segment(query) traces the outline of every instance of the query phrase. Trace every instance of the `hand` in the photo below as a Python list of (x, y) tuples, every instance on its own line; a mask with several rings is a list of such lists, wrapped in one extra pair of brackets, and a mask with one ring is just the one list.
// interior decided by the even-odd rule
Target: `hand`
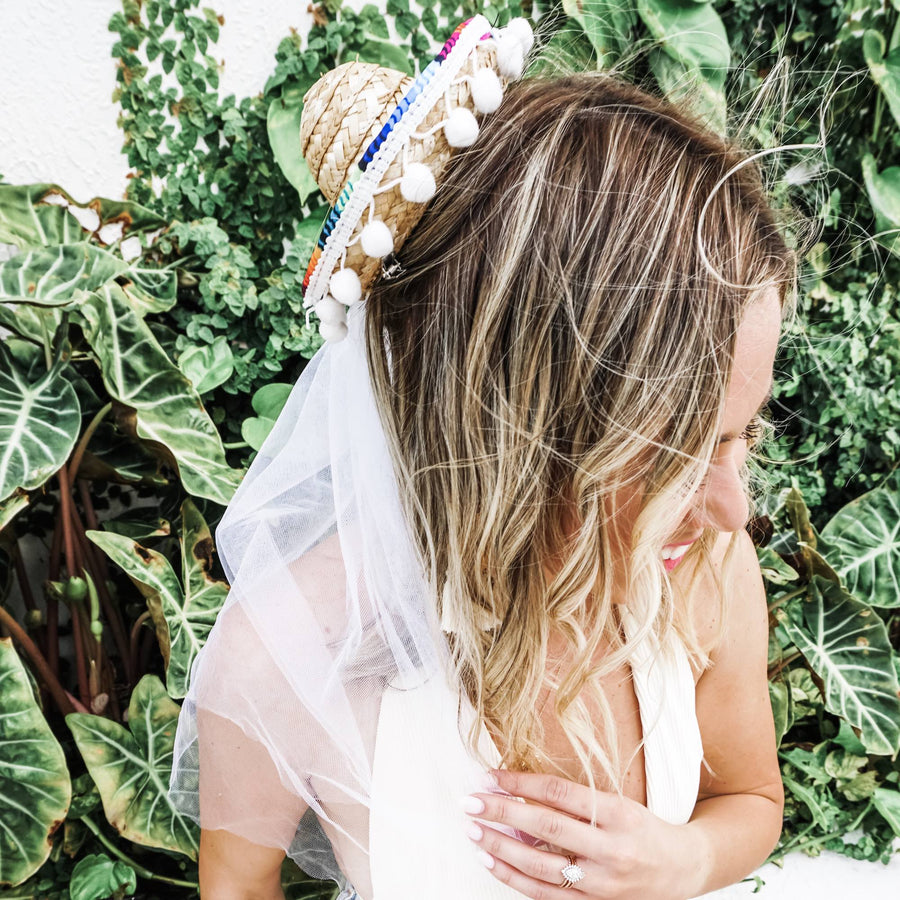
[[(698, 856), (685, 827), (668, 824), (635, 801), (610, 793), (599, 792), (559, 777), (494, 770), (499, 789), (511, 795), (478, 793), (465, 800), (464, 808), (473, 819), (517, 829), (546, 844), (564, 849), (560, 852), (534, 846), (473, 821), (468, 834), (483, 852), (482, 860), (497, 879), (534, 900), (573, 900), (565, 891), (572, 888), (587, 897), (610, 900), (683, 900), (692, 894), (689, 884)], [(573, 859), (585, 876), (565, 887), (562, 869)], [(596, 826), (589, 824), (596, 805)]]

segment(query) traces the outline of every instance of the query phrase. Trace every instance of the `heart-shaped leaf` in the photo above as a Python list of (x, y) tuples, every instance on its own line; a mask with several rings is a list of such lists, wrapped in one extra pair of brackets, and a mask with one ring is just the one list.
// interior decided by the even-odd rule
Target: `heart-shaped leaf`
[(87, 297), (78, 308), (79, 317), (83, 317), (83, 330), (99, 361), (105, 386), (112, 396), (135, 411), (134, 427), (137, 436), (160, 445), (168, 450), (187, 491), (225, 505), (233, 494), (242, 473), (227, 466), (219, 434), (190, 382), (164, 352), (141, 316), (134, 311), (119, 285), (109, 284)]
[(860, 739), (870, 753), (893, 755), (900, 749), (900, 688), (892, 659), (892, 651), (884, 622), (866, 605), (835, 584), (820, 576), (814, 576), (809, 587), (808, 599), (796, 601), (802, 605), (802, 618), (800, 623), (783, 608), (776, 610), (774, 614), (791, 639), (824, 683), (826, 708), (860, 730)]
[(91, 854), (80, 859), (73, 868), (69, 888), (70, 900), (118, 900), (135, 892), (137, 885), (136, 873), (130, 866), (120, 861), (114, 861), (104, 854)]
[(178, 366), (193, 384), (195, 389), (199, 394), (203, 394), (226, 382), (232, 376), (234, 369), (234, 356), (225, 336), (220, 336), (211, 344), (195, 345), (187, 349), (178, 359)]
[(30, 680), (9, 638), (0, 639), (0, 794), (0, 884), (19, 884), (36, 872), (49, 856), (52, 844), (50, 837), (66, 816), (71, 797), (71, 785), (63, 751), (46, 722), (36, 701)]
[(248, 418), (242, 423), (241, 432), (244, 439), (253, 449), (259, 451), (273, 428), (280, 413), (286, 403), (292, 389), (291, 385), (280, 383), (272, 383), (261, 388), (254, 393), (251, 403), (258, 416)]
[(89, 531), (88, 536), (115, 562), (124, 569), (146, 599), (155, 624), (166, 664), (166, 681), (169, 695), (177, 698), (186, 696), (192, 662), (205, 642), (228, 593), (228, 585), (212, 576), (213, 542), (206, 523), (192, 502), (188, 500), (182, 505), (182, 530), (181, 537), (182, 585), (165, 557), (155, 551), (143, 547), (125, 536), (107, 532)]
[(589, 3), (585, 3), (581, 0), (563, 0), (563, 10), (572, 19), (580, 25), (597, 54), (597, 69), (606, 69), (613, 65), (630, 46), (631, 30), (638, 20), (633, 6), (612, 0), (593, 0)]
[(724, 24), (711, 3), (685, 3), (680, 0), (640, 0), (636, 5), (637, 12), (663, 52), (689, 69), (696, 69), (708, 78), (713, 77), (722, 85), (730, 63), (731, 53)]
[(29, 490), (41, 486), (64, 464), (76, 442), (81, 426), (80, 406), (74, 390), (64, 374), (67, 363), (61, 353), (51, 368), (34, 381), (4, 343), (0, 343), (0, 499), (6, 499), (18, 489)]
[(830, 559), (834, 559), (836, 568), (848, 591), (861, 600), (881, 608), (900, 608), (900, 473), (894, 473), (882, 486), (861, 496), (844, 507), (827, 523), (821, 534), (822, 548)]
[(129, 706), (128, 729), (101, 716), (73, 713), (66, 717), (77, 746), (100, 793), (105, 814), (111, 825), (125, 837), (142, 845), (161, 848), (197, 858), (199, 832), (195, 823), (177, 811), (169, 801), (167, 792), (172, 763), (175, 732), (179, 708), (167, 695), (164, 686), (156, 676), (146, 674), (134, 689)]
[(895, 120), (900, 126), (900, 46), (887, 53), (887, 41), (881, 33), (872, 29), (867, 29), (863, 35), (863, 53), (873, 79), (882, 91)]
[(878, 238), (881, 243), (894, 253), (900, 255), (900, 166), (892, 166), (879, 172), (874, 157), (868, 153), (862, 160), (862, 169), (867, 192), (874, 212), (879, 233)]

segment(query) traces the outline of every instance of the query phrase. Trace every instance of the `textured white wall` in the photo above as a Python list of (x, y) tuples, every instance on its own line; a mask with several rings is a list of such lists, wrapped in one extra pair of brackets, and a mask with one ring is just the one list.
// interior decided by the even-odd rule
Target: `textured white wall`
[[(115, 64), (109, 53), (116, 36), (106, 30), (110, 15), (122, 6), (117, 0), (0, 0), (0, 171), (10, 183), (57, 182), (81, 202), (98, 195), (121, 198), (126, 185), (127, 163), (120, 151), (122, 139), (116, 125), (117, 107), (110, 99), (115, 86)], [(274, 66), (274, 54), (278, 44), (292, 27), (305, 33), (311, 21), (307, 0), (207, 0), (206, 4), (225, 17), (218, 44), (210, 51), (215, 58), (224, 61), (220, 84), (221, 96), (234, 92), (239, 98), (261, 91)]]

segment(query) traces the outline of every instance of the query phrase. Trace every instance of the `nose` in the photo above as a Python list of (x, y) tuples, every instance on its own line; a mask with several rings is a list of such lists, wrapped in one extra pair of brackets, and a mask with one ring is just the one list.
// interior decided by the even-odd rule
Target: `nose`
[(710, 528), (720, 532), (734, 532), (744, 527), (749, 517), (749, 505), (741, 474), (745, 453), (743, 448), (735, 446), (723, 449), (711, 465), (703, 486), (697, 493), (691, 515), (692, 522), (702, 528)]

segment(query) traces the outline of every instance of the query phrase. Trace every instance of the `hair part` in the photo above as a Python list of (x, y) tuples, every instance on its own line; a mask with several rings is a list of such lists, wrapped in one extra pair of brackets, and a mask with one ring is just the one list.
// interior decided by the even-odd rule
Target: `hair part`
[[(615, 618), (616, 501), (628, 489), (641, 493), (640, 509), (630, 539), (626, 601), (646, 608), (648, 625), (661, 635), (675, 627), (695, 659), (703, 659), (684, 598), (676, 598), (659, 562), (660, 549), (689, 506), (714, 453), (738, 326), (749, 303), (772, 286), (784, 294), (793, 279), (794, 261), (779, 232), (757, 169), (740, 149), (709, 133), (673, 106), (605, 74), (586, 74), (549, 80), (531, 79), (511, 87), (499, 110), (484, 122), (477, 144), (454, 159), (436, 196), (402, 251), (404, 276), (376, 285), (368, 301), (367, 336), (373, 384), (397, 472), (402, 500), (440, 613), (453, 624), (450, 644), (460, 677), (478, 716), (500, 741), (506, 765), (548, 769), (538, 699), (543, 690), (554, 692), (556, 714), (583, 767), (585, 781), (593, 785), (597, 768), (617, 788), (624, 768), (617, 752), (616, 726), (599, 682), (630, 655)], [(547, 674), (550, 633), (561, 634), (570, 650), (557, 678)]]

